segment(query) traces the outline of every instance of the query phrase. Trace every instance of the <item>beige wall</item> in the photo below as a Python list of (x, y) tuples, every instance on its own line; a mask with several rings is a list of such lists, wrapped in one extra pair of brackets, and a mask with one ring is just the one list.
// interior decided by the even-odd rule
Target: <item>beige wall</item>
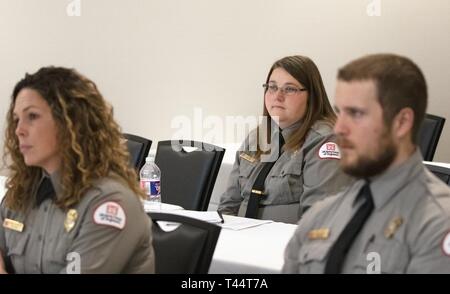
[[(65, 12), (70, 0), (0, 0), (0, 119), (0, 129), (4, 130), (4, 119), (13, 85), (27, 72), (33, 72), (43, 65), (58, 65), (76, 68), (95, 81), (105, 96), (115, 106), (115, 114), (124, 131), (144, 135), (156, 141), (170, 138), (175, 130), (170, 127), (172, 119), (178, 115), (194, 116), (194, 107), (201, 107), (203, 116), (259, 115), (262, 104), (262, 84), (268, 69), (273, 61), (286, 55), (303, 54), (313, 58), (321, 71), (331, 100), (334, 96), (335, 76), (337, 68), (355, 57), (374, 52), (393, 52), (409, 56), (423, 69), (429, 84), (430, 101), (428, 112), (450, 118), (450, 32), (450, 0), (380, 0), (381, 16), (369, 17), (366, 12), (367, 4), (375, 2), (368, 0), (130, 0), (81, 0), (81, 17), (69, 17)], [(448, 120), (434, 160), (450, 162), (450, 120)], [(202, 139), (196, 134), (193, 139)]]

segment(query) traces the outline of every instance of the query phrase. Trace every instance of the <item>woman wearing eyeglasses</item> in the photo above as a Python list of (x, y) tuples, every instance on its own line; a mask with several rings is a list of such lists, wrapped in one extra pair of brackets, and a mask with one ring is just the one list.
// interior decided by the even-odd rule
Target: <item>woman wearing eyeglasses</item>
[(339, 191), (349, 183), (350, 178), (340, 171), (338, 164), (340, 156), (335, 137), (332, 130), (336, 117), (330, 104), (318, 69), (310, 58), (303, 56), (289, 56), (276, 61), (269, 71), (264, 88), (264, 103), (263, 116), (267, 118), (267, 124), (263, 124), (251, 132), (236, 155), (235, 163), (231, 172), (227, 189), (222, 195), (218, 209), (222, 213), (292, 223), (296, 223), (307, 209), (316, 202)]
[(28, 74), (15, 86), (7, 116), (7, 127), (5, 139), (6, 156), (10, 159), (7, 167), (10, 173), (7, 183), (8, 190), (0, 209), (0, 273), (154, 273), (154, 259), (150, 220), (144, 211), (140, 199), (143, 195), (136, 181), (136, 172), (128, 165), (129, 155), (122, 141), (122, 134), (112, 115), (112, 109), (106, 102), (93, 82), (71, 69), (52, 67), (46, 67), (33, 74)]

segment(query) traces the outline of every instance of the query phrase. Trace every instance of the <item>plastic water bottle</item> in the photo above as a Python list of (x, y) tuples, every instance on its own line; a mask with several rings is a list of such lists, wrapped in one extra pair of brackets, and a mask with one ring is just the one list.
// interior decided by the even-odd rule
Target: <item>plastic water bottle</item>
[(161, 207), (161, 197), (160, 182), (161, 174), (160, 170), (154, 161), (154, 156), (150, 156), (146, 158), (146, 162), (140, 171), (140, 185), (147, 195), (147, 200), (151, 207), (151, 208), (159, 210)]

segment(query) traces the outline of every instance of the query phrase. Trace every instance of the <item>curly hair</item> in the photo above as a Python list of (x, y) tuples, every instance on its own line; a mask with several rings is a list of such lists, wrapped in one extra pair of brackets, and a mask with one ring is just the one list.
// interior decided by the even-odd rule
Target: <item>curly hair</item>
[(38, 92), (49, 105), (58, 130), (57, 137), (61, 152), (61, 166), (59, 170), (61, 177), (62, 197), (56, 200), (56, 205), (64, 210), (79, 203), (85, 192), (91, 188), (96, 180), (106, 177), (113, 177), (127, 186), (139, 197), (144, 198), (144, 194), (138, 185), (136, 172), (129, 164), (129, 156), (120, 127), (114, 120), (112, 107), (106, 102), (94, 83), (73, 69), (58, 67), (45, 67), (32, 74), (28, 74), (16, 84), (7, 116), (3, 161), (10, 173), (6, 185), (8, 189), (5, 198), (5, 205), (11, 209), (24, 212), (32, 202), (32, 190), (38, 183), (42, 174), (41, 168), (26, 165), (20, 152), (18, 139), (15, 133), (16, 125), (13, 116), (13, 112), (17, 96), (22, 89), (32, 89)]

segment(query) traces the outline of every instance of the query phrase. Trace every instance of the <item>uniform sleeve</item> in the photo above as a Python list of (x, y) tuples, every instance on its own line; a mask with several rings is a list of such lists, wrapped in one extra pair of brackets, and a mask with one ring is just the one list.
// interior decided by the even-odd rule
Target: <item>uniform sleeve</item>
[(227, 188), (223, 194), (221, 195), (220, 202), (218, 209), (221, 213), (226, 214), (233, 215), (237, 215), (241, 204), (243, 200), (240, 189), (239, 180), (239, 172), (240, 162), (239, 151), (236, 152), (235, 161), (232, 170), (229, 177), (228, 182)]
[(287, 245), (285, 249), (284, 256), (284, 263), (282, 269), (282, 273), (287, 274), (298, 274), (301, 266), (300, 261), (299, 263), (300, 251), (304, 242), (304, 238), (302, 238), (311, 228), (315, 222), (319, 219), (323, 218), (323, 216), (328, 214), (329, 209), (336, 198), (333, 199), (329, 198), (325, 201), (322, 201), (306, 212), (303, 217), (299, 220), (297, 224), (297, 228), (294, 233)]
[(4, 216), (3, 218), (4, 212), (3, 205), (0, 205), (0, 252), (3, 262), (5, 262), (7, 257), (6, 254), (6, 247), (5, 232), (3, 226)]
[(3, 226), (4, 219), (6, 214), (3, 202), (0, 205), (0, 254), (2, 258), (4, 269), (7, 273), (13, 273), (15, 272), (10, 259), (8, 256), (7, 251), (6, 241), (5, 230)]
[[(412, 232), (415, 232), (416, 235), (414, 239), (410, 240), (410, 244), (413, 244), (411, 251), (411, 258), (406, 272), (414, 274), (450, 274), (450, 218), (448, 212), (445, 220), (440, 213), (440, 216), (433, 215), (433, 212), (426, 214), (426, 221), (419, 224), (411, 223)], [(450, 200), (448, 204), (450, 208)]]
[[(136, 248), (142, 251), (137, 252), (143, 267), (151, 263), (148, 274), (154, 270), (154, 261), (153, 250), (151, 244), (151, 221), (140, 206), (140, 202), (133, 199), (128, 199), (121, 197), (117, 193), (92, 202), (84, 215), (80, 229), (77, 236), (73, 241), (68, 252), (75, 252), (79, 254), (81, 266), (81, 273), (121, 273), (130, 266), (130, 262), (136, 259)], [(124, 215), (118, 224), (124, 224), (123, 228), (102, 224), (100, 219), (94, 215), (100, 209), (106, 204), (111, 203), (117, 203), (123, 209)], [(120, 208), (117, 215), (121, 217)], [(110, 209), (115, 209), (113, 205)], [(67, 270), (63, 268), (63, 273)]]
[(320, 158), (319, 153), (320, 149), (327, 143), (334, 143), (330, 146), (337, 148), (335, 136), (331, 134), (326, 136), (320, 136), (308, 143), (307, 149), (309, 150), (305, 156), (303, 171), (303, 193), (300, 199), (300, 209), (299, 214), (300, 216), (316, 202), (325, 198), (336, 194), (351, 183), (352, 179), (343, 172), (339, 166), (339, 159), (331, 157), (322, 156), (326, 158)]
[(301, 247), (300, 234), (300, 227), (297, 227), (297, 228), (294, 234), (291, 238), (286, 247), (284, 254), (284, 263), (282, 269), (282, 273), (285, 274), (294, 274), (298, 273), (298, 266), (299, 268), (298, 262), (299, 252)]

